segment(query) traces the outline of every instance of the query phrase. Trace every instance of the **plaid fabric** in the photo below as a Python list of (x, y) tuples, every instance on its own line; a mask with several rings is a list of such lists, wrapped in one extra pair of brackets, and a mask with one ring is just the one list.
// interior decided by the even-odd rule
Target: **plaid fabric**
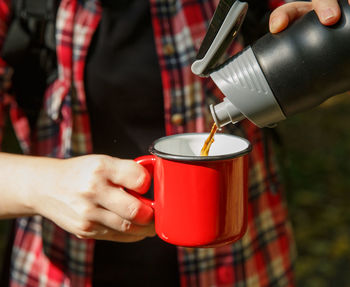
[[(293, 241), (283, 198), (282, 188), (279, 182), (272, 154), (265, 148), (263, 131), (245, 121), (239, 128), (229, 127), (228, 132), (240, 132), (252, 142), (253, 149), (250, 155), (248, 229), (243, 239), (234, 244), (215, 249), (178, 248), (178, 258), (182, 286), (294, 286), (292, 268), (294, 257)], [(37, 155), (62, 158), (91, 153), (92, 149), (83, 81), (85, 60), (92, 35), (98, 25), (101, 15), (101, 7), (98, 0), (88, 0), (83, 4), (75, 0), (62, 0), (57, 17), (57, 50), (59, 69), (58, 79), (47, 89), (42, 110), (35, 130), (30, 131), (27, 121), (16, 105), (15, 98), (7, 93), (7, 89), (10, 85), (11, 70), (4, 62), (0, 62), (0, 139), (2, 134), (3, 120), (6, 110), (10, 110), (10, 115), (20, 143), (25, 153)], [(161, 71), (165, 103), (165, 121), (167, 134), (208, 130), (211, 118), (207, 108), (209, 103), (217, 102), (222, 96), (209, 79), (200, 79), (192, 74), (190, 68), (217, 3), (207, 0), (150, 0), (156, 45)], [(64, 231), (48, 220), (39, 216), (23, 218), (17, 220), (10, 278), (12, 286), (91, 286), (94, 240), (82, 240)], [(6, 33), (10, 0), (1, 0), (0, 5), (0, 48)], [(234, 52), (242, 47), (237, 44)]]

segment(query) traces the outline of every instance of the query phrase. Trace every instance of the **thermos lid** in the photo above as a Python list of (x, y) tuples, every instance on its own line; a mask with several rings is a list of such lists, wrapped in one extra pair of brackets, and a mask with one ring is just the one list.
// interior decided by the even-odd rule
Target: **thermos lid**
[(248, 3), (236, 0), (221, 0), (216, 9), (206, 34), (194, 62), (191, 67), (192, 72), (197, 75), (207, 77), (220, 63), (218, 62), (225, 51), (236, 37), (245, 18), (248, 8)]

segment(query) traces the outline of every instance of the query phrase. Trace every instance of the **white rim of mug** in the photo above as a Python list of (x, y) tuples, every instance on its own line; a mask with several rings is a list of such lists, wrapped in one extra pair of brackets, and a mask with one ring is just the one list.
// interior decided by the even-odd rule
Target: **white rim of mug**
[(211, 161), (226, 160), (236, 158), (248, 154), (252, 150), (252, 146), (250, 142), (246, 139), (239, 136), (228, 134), (224, 135), (230, 137), (237, 138), (247, 143), (247, 147), (239, 152), (231, 153), (221, 155), (207, 156), (196, 156), (176, 155), (160, 151), (155, 148), (155, 146), (158, 142), (174, 137), (197, 135), (207, 135), (208, 137), (209, 133), (183, 133), (167, 136), (162, 137), (156, 140), (150, 145), (149, 150), (150, 153), (161, 158), (166, 159), (180, 161)]

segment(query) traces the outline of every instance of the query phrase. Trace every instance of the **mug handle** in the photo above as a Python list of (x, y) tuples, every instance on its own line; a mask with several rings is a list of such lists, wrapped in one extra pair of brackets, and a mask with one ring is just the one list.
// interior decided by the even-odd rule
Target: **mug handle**
[[(146, 156), (141, 156), (133, 160), (145, 167), (152, 177), (153, 177), (154, 169), (154, 165), (156, 161), (156, 157), (153, 155), (144, 155)], [(130, 190), (128, 190), (128, 194), (129, 193), (151, 207), (154, 208), (155, 203), (154, 200), (149, 199), (144, 197), (140, 194), (134, 191)]]

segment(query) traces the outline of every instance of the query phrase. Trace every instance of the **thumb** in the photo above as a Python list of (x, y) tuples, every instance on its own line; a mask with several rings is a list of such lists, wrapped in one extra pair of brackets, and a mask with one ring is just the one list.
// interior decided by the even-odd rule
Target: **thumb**
[(337, 1), (338, 0), (313, 0), (313, 5), (316, 13), (321, 23), (325, 25), (332, 25), (336, 23), (339, 19), (341, 15), (341, 13), (339, 5)]
[(108, 178), (110, 179), (111, 183), (142, 194), (147, 192), (150, 186), (151, 177), (147, 170), (141, 165), (132, 160), (127, 160), (116, 158), (110, 157), (110, 162), (108, 168)]

